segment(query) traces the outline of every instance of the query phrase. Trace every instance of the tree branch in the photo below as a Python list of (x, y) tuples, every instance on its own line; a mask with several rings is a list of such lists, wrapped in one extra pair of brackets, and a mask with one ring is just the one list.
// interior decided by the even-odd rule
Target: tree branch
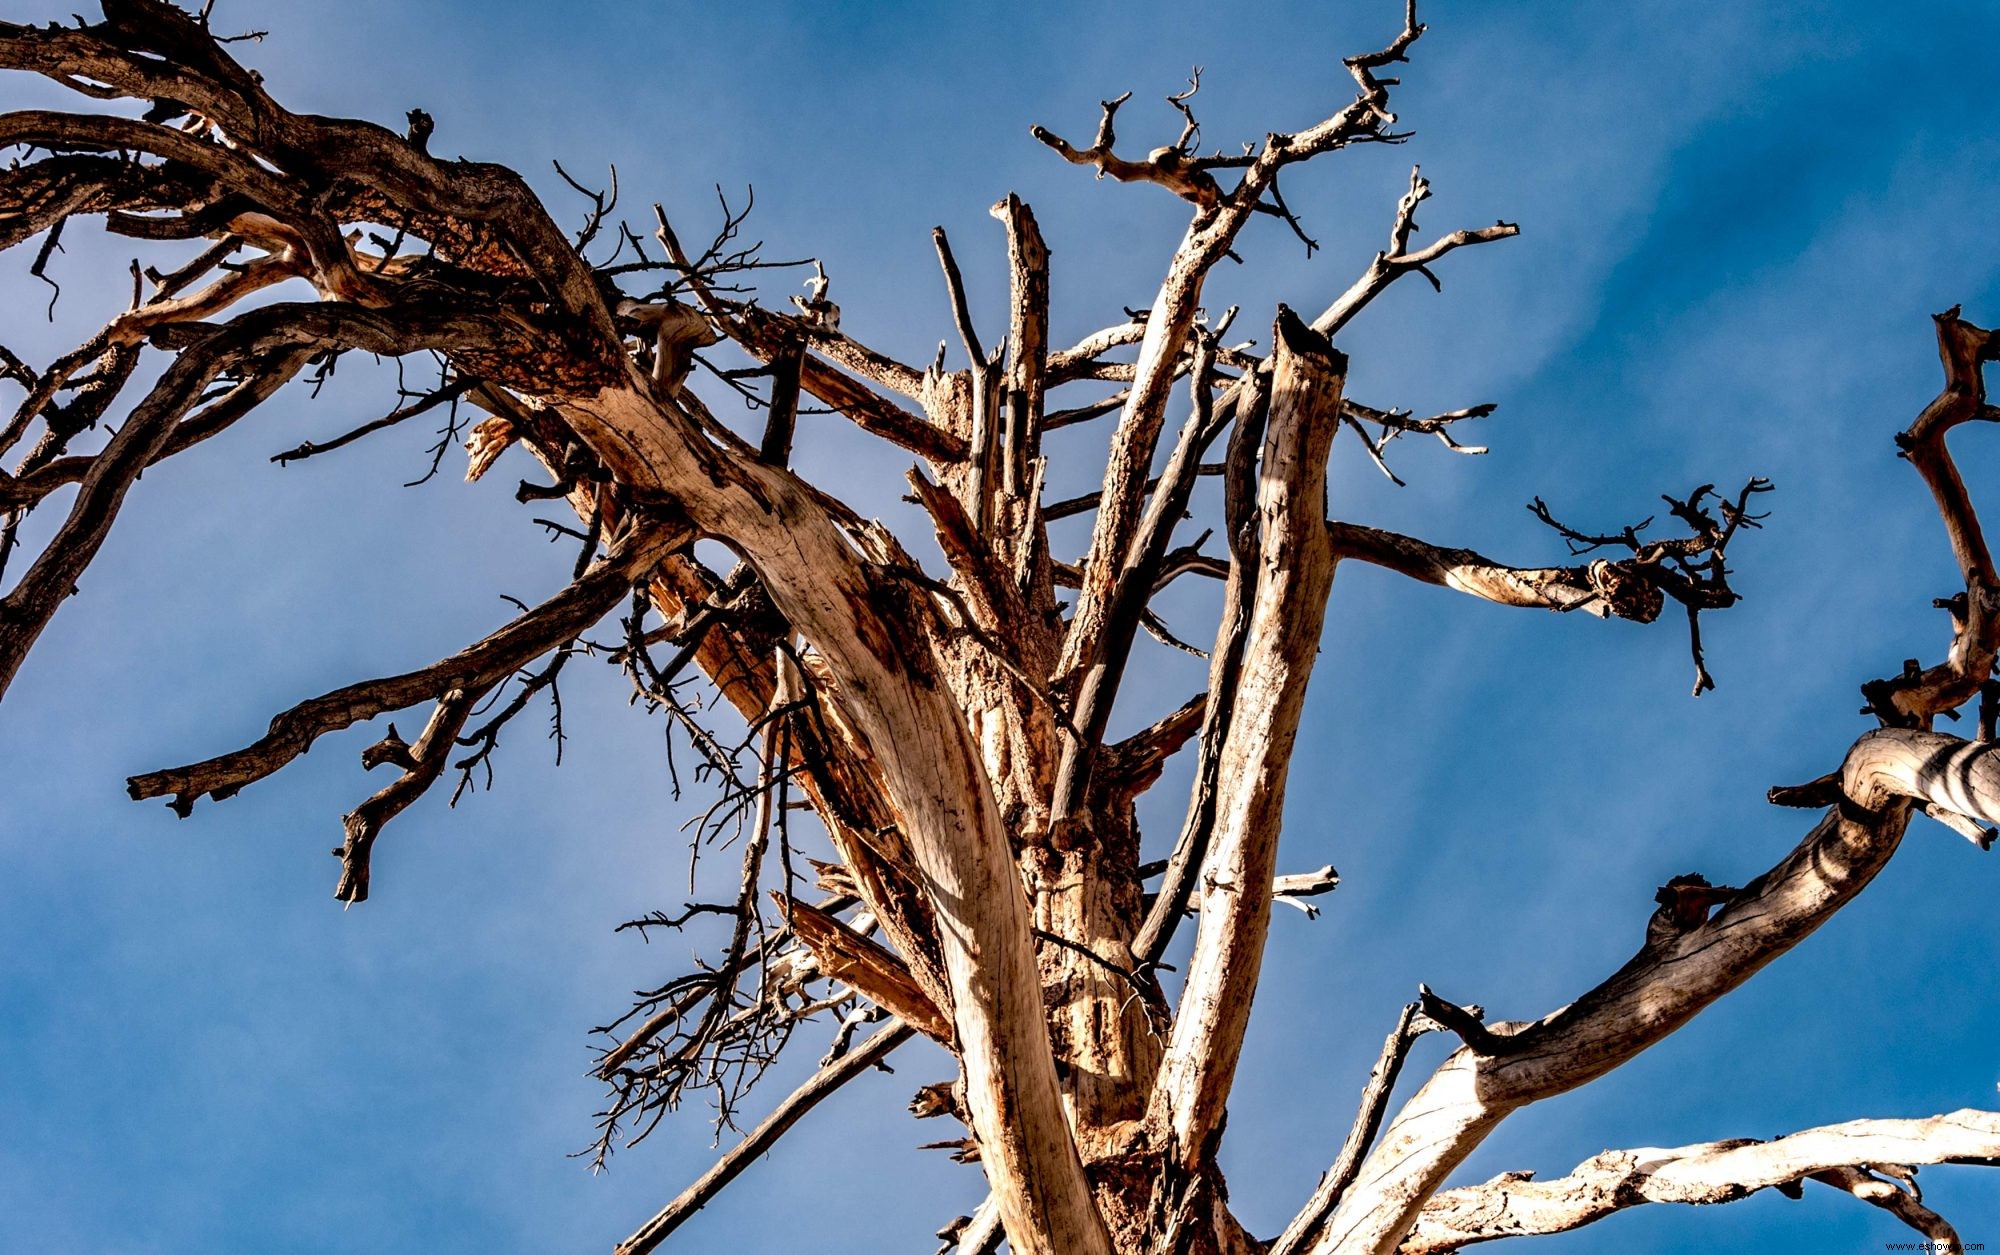
[(1419, 273), (1441, 291), (1441, 281), (1427, 267), (1454, 249), (1518, 236), (1519, 226), (1502, 221), (1485, 228), (1455, 231), (1412, 253), (1407, 248), (1410, 234), (1417, 230), (1414, 215), (1419, 204), (1431, 195), (1430, 183), (1412, 166), (1410, 188), (1399, 203), (1392, 228), (1390, 249), (1377, 255), (1363, 274), (1312, 323), (1314, 329), (1333, 337), (1348, 325), (1365, 307), (1403, 275)]
[(1964, 1110), (1925, 1119), (1856, 1121), (1808, 1130), (1771, 1141), (1739, 1140), (1680, 1147), (1606, 1151), (1581, 1164), (1568, 1177), (1537, 1183), (1524, 1173), (1508, 1173), (1479, 1186), (1443, 1191), (1426, 1204), (1413, 1230), (1400, 1246), (1401, 1255), (1438, 1255), (1470, 1244), (1508, 1237), (1545, 1235), (1575, 1230), (1626, 1208), (1651, 1203), (1702, 1205), (1732, 1202), (1767, 1188), (1786, 1188), (1811, 1177), (1883, 1206), (1930, 1236), (1956, 1243), (1956, 1235), (1914, 1195), (1881, 1181), (1870, 1171), (1873, 1166), (2000, 1162), (2000, 1113)]
[(401, 354), (445, 344), (481, 344), (490, 341), (490, 323), (420, 306), (401, 308), (393, 320), (380, 312), (322, 302), (316, 305), (279, 304), (254, 310), (219, 328), (195, 322), (156, 329), (180, 354), (103, 451), (93, 458), (69, 515), (40, 556), (0, 605), (0, 697), (4, 695), (27, 653), (104, 542), (132, 483), (169, 446), (185, 414), (218, 376), (244, 368), (250, 373), (237, 384), (238, 396), (217, 401), (219, 418), (255, 403), (301, 367), (312, 352), (333, 344)]
[(2000, 358), (2000, 335), (1965, 322), (1955, 307), (1935, 317), (1938, 347), (1945, 374), (1944, 389), (1895, 440), (1904, 455), (1921, 474), (1936, 503), (1966, 588), (1962, 604), (1954, 605), (1955, 635), (1948, 658), (1933, 667), (1862, 686), (1871, 710), (1887, 723), (1927, 728), (1934, 714), (1968, 702), (1992, 671), (2000, 649), (2000, 581), (1967, 489), (1946, 446), (1946, 436), (1955, 426), (1991, 416), (1986, 404), (1983, 364)]
[(667, 551), (687, 542), (691, 533), (678, 527), (636, 534), (565, 589), (482, 640), (426, 668), (343, 687), (293, 707), (273, 718), (269, 732), (244, 749), (194, 764), (131, 777), (127, 789), (135, 800), (171, 795), (173, 810), (185, 817), (203, 794), (220, 801), (270, 774), (309, 749), (316, 737), (456, 690), (483, 691), (554, 647), (574, 638), (612, 610)]
[[(440, 776), (470, 713), (488, 688), (469, 689), (451, 689), (439, 700), (419, 740), (397, 755), (405, 769), (395, 781), (366, 800), (342, 820), (345, 837), (342, 847), (332, 852), (341, 860), (341, 872), (335, 888), (334, 898), (349, 905), (367, 900), (369, 893), (372, 847), (383, 826), (424, 793)], [(364, 752), (364, 763), (371, 767), (377, 764)], [(375, 761), (397, 761), (385, 758)]]
[(1164, 187), (1183, 199), (1205, 209), (1215, 206), (1222, 199), (1222, 189), (1215, 179), (1197, 164), (1189, 151), (1178, 145), (1156, 149), (1142, 162), (1119, 158), (1113, 151), (1115, 140), (1114, 117), (1119, 107), (1130, 97), (1130, 93), (1101, 102), (1102, 114), (1096, 138), (1089, 148), (1079, 149), (1040, 125), (1031, 128), (1032, 136), (1071, 163), (1093, 167), (1100, 178), (1107, 174), (1122, 182), (1148, 182)]
[(786, 1099), (742, 1141), (658, 1213), (617, 1247), (613, 1255), (644, 1255), (654, 1249), (759, 1158), (804, 1115), (847, 1082), (880, 1065), (887, 1055), (910, 1038), (914, 1030), (893, 1020), (857, 1048), (822, 1069)]
[[(894, 403), (825, 361), (809, 356), (802, 362), (800, 380), (804, 390), (852, 420), (862, 430), (903, 447), (937, 465), (955, 462), (966, 456), (966, 441)], [(720, 325), (747, 352), (767, 365), (783, 353), (786, 342), (799, 334), (798, 320), (749, 305), (728, 305), (733, 315)], [(808, 346), (845, 366), (877, 375), (900, 390), (913, 386), (901, 366), (866, 350), (847, 351), (845, 337), (835, 338), (818, 327), (805, 330)], [(915, 388), (921, 393), (920, 375)]]
[(1213, 338), (1202, 332), (1197, 336), (1190, 382), (1192, 408), (1168, 463), (1147, 502), (1122, 569), (1117, 573), (1096, 653), (1088, 659), (1077, 686), (1073, 720), (1077, 730), (1064, 736), (1051, 803), (1051, 825), (1064, 825), (1084, 802), (1091, 774), (1093, 758), (1102, 741), (1130, 654), (1130, 649), (1155, 589), (1161, 563), (1203, 468), (1200, 457), (1221, 430), (1208, 380), (1214, 357)]
[[(1009, 353), (1006, 381), (1006, 408), (1002, 441), (1002, 491), (1010, 498), (1019, 497), (1030, 477), (1029, 467), (1040, 454), (1044, 403), (1050, 295), (1048, 267), (1049, 255), (1032, 210), (1011, 192), (989, 212), (1005, 226), (1009, 247), (1010, 288)], [(1031, 518), (1024, 518), (1019, 546), (1025, 551), (1035, 545), (1037, 526)]]
[[(1173, 373), (1193, 326), (1207, 273), (1225, 256), (1283, 167), (1379, 135), (1394, 119), (1387, 109), (1387, 80), (1376, 79), (1373, 69), (1402, 58), (1424, 29), (1415, 20), (1415, 0), (1409, 0), (1403, 31), (1382, 51), (1347, 59), (1363, 95), (1320, 123), (1296, 134), (1270, 134), (1233, 191), (1198, 210), (1174, 255), (1148, 314), (1129, 394), (1113, 435), (1102, 500), (1083, 567), (1084, 579), (1057, 671), (1065, 687), (1102, 657), (1117, 580), (1132, 549), (1144, 483), (1155, 453)], [(1110, 151), (1109, 105), (1097, 148)]]
[(1684, 896), (1664, 892), (1639, 954), (1603, 983), (1541, 1021), (1487, 1026), (1445, 1062), (1397, 1117), (1310, 1251), (1389, 1254), (1443, 1178), (1509, 1114), (1524, 1105), (1574, 1089), (1618, 1067), (1677, 1029), (1808, 936), (1868, 885), (1898, 848), (1915, 801), (1928, 801), (1988, 823), (2000, 820), (2000, 749), (1912, 729), (1884, 729), (1864, 735), (1851, 751), (1838, 780), (1839, 803), (1785, 859), (1738, 890), (1705, 895), (1688, 910)]
[(1199, 931), (1181, 1003), (1149, 1105), (1148, 1120), (1165, 1142), (1171, 1164), (1184, 1171), (1196, 1166), (1221, 1121), (1256, 988), (1270, 913), (1277, 841), (1291, 750), (1316, 655), (1335, 564), (1323, 522), (1327, 452), (1337, 428), (1347, 360), (1281, 306), (1274, 336), (1270, 411), (1258, 495), (1262, 553), (1231, 721), (1221, 756), (1214, 835), (1202, 864)]
[(1453, 589), (1496, 604), (1564, 612), (1578, 610), (1601, 617), (1620, 617), (1647, 624), (1657, 618), (1664, 600), (1658, 586), (1646, 578), (1647, 572), (1635, 561), (1601, 561), (1568, 567), (1520, 568), (1497, 562), (1473, 551), (1433, 545), (1417, 539), (1361, 525), (1332, 521), (1328, 527), (1336, 558), (1365, 561), (1433, 585)]
[(820, 972), (829, 979), (841, 980), (901, 1021), (950, 1049), (954, 1044), (950, 1022), (909, 975), (907, 968), (890, 951), (855, 932), (831, 915), (797, 899), (775, 895), (798, 941), (814, 954)]
[(1261, 566), (1261, 540), (1256, 520), (1258, 459), (1268, 420), (1269, 392), (1267, 377), (1260, 371), (1250, 376), (1249, 389), (1237, 403), (1239, 410), (1225, 462), (1225, 525), (1230, 556), (1216, 638), (1210, 652), (1210, 673), (1190, 800), (1158, 894), (1133, 943), (1134, 960), (1141, 968), (1158, 964), (1189, 906), (1198, 872), (1205, 861), (1214, 829), (1224, 750), (1232, 724)]

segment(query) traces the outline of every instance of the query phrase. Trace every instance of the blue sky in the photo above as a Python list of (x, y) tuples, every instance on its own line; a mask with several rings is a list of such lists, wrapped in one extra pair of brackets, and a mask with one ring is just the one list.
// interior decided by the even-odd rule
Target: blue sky
[[(1345, 335), (1357, 398), (1426, 410), (1496, 400), (1484, 459), (1402, 447), (1403, 490), (1336, 445), (1333, 512), (1528, 563), (1562, 551), (1520, 506), (1538, 494), (1575, 522), (1613, 526), (1654, 512), (1660, 492), (1769, 475), (1773, 518), (1734, 555), (1744, 604), (1704, 625), (1720, 690), (1695, 702), (1679, 630), (1495, 609), (1367, 570), (1342, 570), (1295, 772), (1284, 868), (1338, 865), (1344, 881), (1317, 922), (1280, 911), (1225, 1148), (1235, 1204), (1256, 1232), (1275, 1233), (1333, 1155), (1379, 1040), (1419, 981), (1506, 1018), (1536, 1017), (1582, 992), (1635, 948), (1656, 886), (1681, 871), (1739, 884), (1788, 850), (1810, 820), (1763, 804), (1764, 789), (1827, 771), (1859, 731), (1857, 684), (1943, 650), (1955, 573), (1924, 490), (1889, 441), (1938, 387), (1928, 315), (1959, 302), (1975, 322), (2000, 321), (2000, 107), (1987, 89), (2000, 11), (1976, 4), (1437, 3), (1394, 103), (1414, 142), (1339, 155), (1287, 179), (1287, 196), (1325, 247), (1311, 262), (1275, 223), (1252, 231), (1209, 294), (1261, 338), (1277, 301), (1317, 309), (1379, 248), (1412, 160), (1434, 181), (1427, 232), (1510, 219), (1523, 236), (1447, 260), (1444, 293), (1399, 288)], [(686, 959), (688, 942), (612, 936), (613, 922), (684, 897), (685, 856), (654, 725), (625, 709), (614, 677), (569, 669), (570, 748), (559, 771), (533, 724), (506, 739), (497, 786), (450, 809), (429, 797), (382, 837), (373, 900), (344, 914), (331, 899), (339, 815), (367, 792), (358, 730), (190, 822), (124, 799), (124, 776), (238, 746), (298, 697), (448, 653), (560, 583), (564, 564), (505, 491), (519, 469), (403, 490), (430, 436), (413, 430), (281, 471), (264, 458), (384, 409), (382, 376), (347, 367), (319, 402), (289, 393), (221, 439), (152, 473), (0, 712), (0, 1248), (27, 1252), (532, 1251), (608, 1248), (709, 1162), (711, 1130), (693, 1109), (595, 1178), (576, 1160), (596, 1105), (584, 1030)], [(1012, 189), (1034, 204), (1052, 248), (1059, 338), (1147, 302), (1186, 216), (1162, 191), (1092, 181), (1030, 140), (1029, 123), (1087, 137), (1099, 98), (1128, 89), (1127, 144), (1167, 143), (1177, 120), (1159, 101), (1199, 62), (1207, 142), (1225, 145), (1324, 117), (1349, 94), (1337, 56), (1380, 44), (1399, 17), (1391, 0), (1235, 6), (569, 5), (223, 0), (219, 23), (272, 30), (242, 52), (290, 107), (396, 121), (413, 105), (438, 117), (433, 150), (513, 163), (569, 215), (548, 158), (582, 175), (615, 161), (634, 212), (659, 198), (696, 234), (716, 185), (758, 188), (754, 231), (775, 255), (824, 257), (850, 331), (914, 361), (950, 331), (927, 228), (949, 227), (984, 326), (998, 327), (1005, 280), (992, 202)], [(1563, 1171), (1602, 1148), (1766, 1135), (1857, 1116), (1907, 1116), (1995, 1103), (1995, 857), (1922, 820), (1882, 879), (1817, 936), (1672, 1039), (1604, 1081), (1511, 1119), (1463, 1172)], [(914, 1047), (819, 1111), (683, 1233), (683, 1249), (909, 1251), (982, 1194), (977, 1171), (911, 1148), (940, 1134), (902, 1114), (908, 1092), (945, 1069)], [(1705, 1210), (1645, 1207), (1548, 1246), (1561, 1251), (1856, 1250), (1909, 1236), (1863, 1205), (1820, 1188)], [(102, 318), (90, 277), (121, 275), (125, 256), (71, 233), (57, 326), (44, 326), (25, 255), (0, 258), (6, 343), (38, 363)], [(902, 523), (900, 458), (859, 446), (825, 419), (802, 433), (800, 459), (865, 510)], [(1925, 1193), (1973, 1242), (1999, 1230), (2000, 1173), (1931, 1169)], [(1199, 688), (1199, 668), (1158, 650), (1124, 723)], [(1954, 446), (1979, 500), (2000, 500), (1990, 432), (1967, 429)], [(1058, 485), (1091, 480), (1099, 433), (1051, 437)], [(1146, 812), (1161, 841), (1184, 795), (1172, 778)], [(38, 83), (0, 81), (8, 108), (57, 99)], [(1208, 634), (1194, 598), (1175, 622)]]

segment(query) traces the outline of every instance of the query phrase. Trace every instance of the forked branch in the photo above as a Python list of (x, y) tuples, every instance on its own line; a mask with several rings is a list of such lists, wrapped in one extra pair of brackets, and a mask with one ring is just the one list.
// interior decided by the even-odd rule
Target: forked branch
[(455, 691), (484, 691), (550, 650), (574, 638), (611, 611), (665, 553), (693, 538), (685, 528), (643, 528), (564, 590), (482, 640), (426, 668), (343, 687), (290, 708), (274, 718), (267, 734), (241, 750), (189, 765), (131, 777), (127, 789), (135, 800), (170, 796), (170, 805), (185, 818), (201, 796), (224, 800), (306, 752), (319, 736)]

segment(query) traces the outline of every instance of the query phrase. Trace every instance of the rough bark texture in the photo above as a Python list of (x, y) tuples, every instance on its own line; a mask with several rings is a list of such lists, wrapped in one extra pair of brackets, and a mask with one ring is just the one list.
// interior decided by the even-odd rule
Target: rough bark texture
[[(1401, 1248), (1403, 1255), (1430, 1255), (1497, 1238), (1554, 1234), (1578, 1228), (1626, 1208), (1651, 1203), (1710, 1205), (1735, 1201), (1763, 1189), (1793, 1187), (1808, 1179), (1821, 1181), (1889, 1209), (1931, 1239), (1956, 1244), (1959, 1236), (1907, 1191), (1916, 1165), (1959, 1162), (1985, 1165), (2000, 1158), (2000, 1114), (1965, 1110), (1921, 1120), (1862, 1120), (1801, 1132), (1771, 1141), (1739, 1140), (1667, 1149), (1609, 1150), (1588, 1160), (1566, 1177), (1540, 1183), (1527, 1174), (1506, 1174), (1483, 1185), (1445, 1191), (1431, 1199)], [(1881, 1178), (1892, 1171), (1901, 1184)]]

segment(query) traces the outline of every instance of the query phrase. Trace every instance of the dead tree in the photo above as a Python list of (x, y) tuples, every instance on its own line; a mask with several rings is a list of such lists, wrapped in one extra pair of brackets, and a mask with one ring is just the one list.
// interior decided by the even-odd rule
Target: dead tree
[[(914, 1111), (966, 1123), (949, 1147), (985, 1171), (991, 1201), (943, 1230), (948, 1248), (1040, 1254), (1439, 1251), (1502, 1236), (1564, 1231), (1641, 1202), (1716, 1202), (1817, 1181), (1954, 1241), (1911, 1184), (1915, 1166), (2000, 1159), (2000, 1114), (1868, 1121), (1779, 1138), (1599, 1155), (1565, 1178), (1444, 1189), (1449, 1174), (1514, 1110), (1590, 1082), (1661, 1040), (1795, 945), (1869, 885), (1921, 809), (1985, 846), (2000, 815), (2000, 758), (1992, 738), (2000, 578), (1946, 441), (1955, 426), (1994, 418), (1982, 378), (2000, 340), (1949, 311), (1935, 320), (1945, 386), (1896, 440), (1933, 495), (1962, 577), (1947, 656), (1862, 686), (1878, 723), (1833, 771), (1771, 799), (1823, 812), (1790, 855), (1740, 888), (1682, 876), (1664, 886), (1632, 960), (1546, 1017), (1497, 1023), (1424, 990), (1395, 1023), (1339, 1158), (1281, 1236), (1260, 1243), (1231, 1216), (1216, 1155), (1274, 905), (1331, 889), (1334, 870), (1283, 876), (1275, 858), (1290, 761), (1335, 570), (1358, 561), (1499, 604), (1653, 622), (1671, 601), (1687, 617), (1698, 693), (1708, 686), (1698, 616), (1733, 604), (1728, 555), (1768, 482), (1666, 497), (1670, 526), (1583, 530), (1534, 505), (1572, 550), (1567, 564), (1524, 567), (1337, 517), (1326, 469), (1338, 435), (1383, 469), (1397, 438), (1434, 435), (1450, 451), (1483, 404), (1426, 418), (1348, 395), (1340, 334), (1385, 289), (1413, 275), (1435, 285), (1448, 253), (1516, 235), (1507, 222), (1416, 241), (1424, 178), (1387, 212), (1387, 245), (1314, 317), (1277, 306), (1270, 336), (1235, 344), (1203, 307), (1204, 281), (1267, 217), (1308, 238), (1279, 188), (1288, 168), (1358, 145), (1400, 143), (1388, 75), (1423, 34), (1413, 7), (1387, 47), (1344, 60), (1354, 91), (1320, 122), (1204, 156), (1190, 88), (1171, 97), (1180, 135), (1140, 157), (1116, 135), (1121, 97), (1107, 101), (1088, 147), (1034, 128), (1060, 159), (1179, 197), (1190, 217), (1151, 303), (1068, 347), (1049, 341), (1049, 255), (1029, 207), (1010, 195), (995, 205), (1013, 277), (1005, 324), (980, 325), (943, 231), (934, 237), (963, 366), (903, 364), (849, 335), (823, 268), (787, 309), (757, 299), (762, 263), (732, 209), (711, 244), (691, 249), (663, 210), (634, 228), (601, 191), (572, 235), (508, 168), (430, 155), (431, 119), (413, 111), (406, 131), (286, 110), (199, 16), (157, 0), (103, 0), (101, 22), (0, 25), (0, 63), (73, 89), (80, 107), (0, 116), (0, 247), (36, 246), (35, 275), (79, 217), (153, 249), (121, 311), (73, 350), (43, 365), (0, 353), (0, 372), (24, 394), (2, 429), (0, 560), (15, 560), (0, 614), (0, 693), (59, 611), (146, 467), (193, 450), (302, 376), (322, 380), (346, 353), (433, 358), (442, 373), (374, 424), (279, 458), (313, 457), (423, 413), (472, 407), (470, 480), (517, 447), (540, 468), (518, 493), (574, 510), (575, 580), (477, 643), (422, 669), (365, 680), (290, 707), (244, 748), (130, 779), (134, 799), (163, 798), (183, 816), (276, 772), (326, 734), (403, 711), (425, 712), (414, 742), (389, 729), (361, 757), (393, 778), (345, 817), (336, 896), (362, 902), (383, 827), (430, 787), (487, 770), (499, 735), (580, 653), (610, 660), (692, 748), (717, 797), (696, 835), (741, 834), (733, 893), (633, 922), (641, 930), (725, 921), (721, 953), (647, 992), (607, 1030), (602, 1148), (643, 1133), (693, 1091), (747, 1116), (746, 1092), (805, 1023), (834, 1026), (823, 1069), (619, 1250), (650, 1251), (825, 1095), (919, 1033), (950, 1051), (961, 1072), (917, 1093)], [(1123, 741), (1106, 734), (1139, 631), (1167, 633), (1152, 600), (1181, 577), (1221, 581), (1206, 689)], [(808, 402), (915, 456), (908, 483), (935, 536), (906, 542), (790, 465), (792, 434)], [(1047, 431), (1110, 419), (1102, 488), (1076, 501), (1044, 502)], [(1162, 857), (1148, 858), (1133, 804), (1180, 752), (1195, 760), (1185, 820)], [(1412, 1040), (1437, 1030), (1462, 1042), (1397, 1116), (1387, 1101)], [(1050, 519), (1094, 513), (1088, 550), (1073, 561), (1050, 551)], [(1169, 938), (1192, 915), (1197, 938), (1177, 991), (1160, 978)], [(1221, 477), (1222, 513), (1191, 541), (1194, 485)], [(1978, 698), (1978, 740), (1933, 731), (1935, 718)], [(23, 518), (60, 515), (38, 552), (12, 556)], [(1091, 382), (1116, 391), (1058, 407), (1057, 390)], [(734, 567), (705, 565), (695, 543), (724, 546)], [(737, 721), (702, 714), (703, 683)], [(608, 617), (623, 629), (609, 645), (585, 637)]]

